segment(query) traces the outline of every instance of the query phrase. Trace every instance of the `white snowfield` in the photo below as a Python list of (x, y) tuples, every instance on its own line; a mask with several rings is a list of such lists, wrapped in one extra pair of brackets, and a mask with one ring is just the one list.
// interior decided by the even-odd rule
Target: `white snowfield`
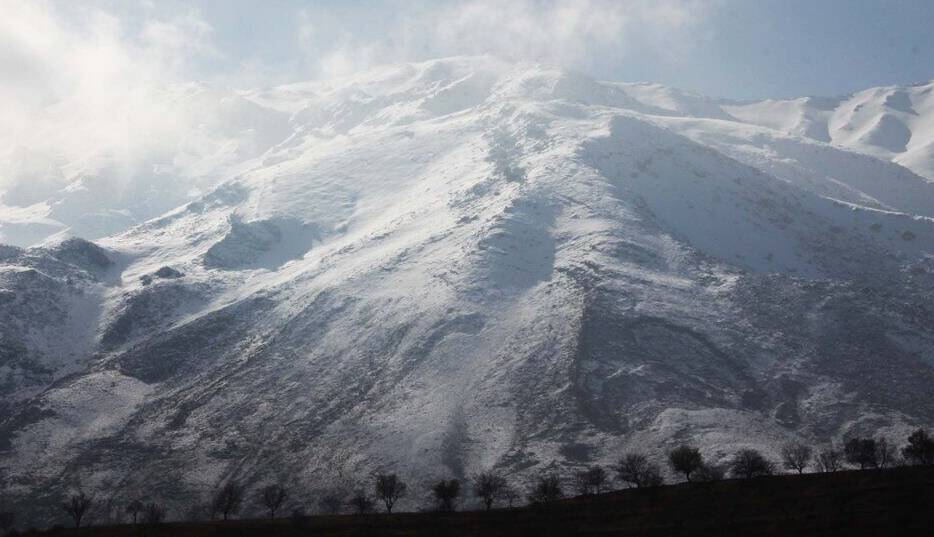
[[(0, 486), (23, 505), (77, 485), (102, 495), (139, 493), (180, 506), (205, 501), (215, 484), (230, 477), (257, 484), (280, 479), (303, 501), (333, 486), (350, 488), (380, 470), (395, 470), (415, 485), (438, 475), (464, 476), (493, 467), (521, 484), (546, 467), (568, 470), (613, 460), (631, 448), (658, 456), (681, 442), (694, 442), (715, 462), (748, 445), (772, 454), (792, 438), (821, 445), (854, 434), (886, 434), (901, 441), (912, 427), (934, 425), (934, 110), (933, 85), (875, 89), (842, 99), (726, 104), (657, 85), (606, 83), (561, 70), (476, 56), (379, 68), (347, 79), (240, 93), (198, 86), (171, 90), (177, 104), (198, 110), (206, 126), (171, 148), (167, 141), (126, 183), (122, 196), (99, 196), (107, 234), (92, 242), (63, 238), (81, 228), (107, 178), (106, 154), (94, 154), (63, 192), (19, 192), (28, 203), (0, 212), (3, 236), (42, 241), (41, 246), (0, 248)], [(138, 193), (196, 198), (143, 224), (151, 207)], [(51, 518), (58, 503), (33, 507), (33, 517)], [(177, 190), (195, 183), (203, 195)]]

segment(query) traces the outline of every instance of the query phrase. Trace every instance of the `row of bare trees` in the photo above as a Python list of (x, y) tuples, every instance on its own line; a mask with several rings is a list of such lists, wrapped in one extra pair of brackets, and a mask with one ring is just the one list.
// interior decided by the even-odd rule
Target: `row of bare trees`
[[(124, 510), (132, 519), (134, 524), (141, 523), (153, 525), (162, 523), (165, 519), (167, 511), (165, 507), (155, 502), (145, 502), (141, 499), (135, 499), (128, 502)], [(70, 495), (62, 504), (62, 508), (72, 520), (76, 528), (80, 528), (88, 513), (94, 503), (94, 499), (82, 491)]]
[[(885, 437), (873, 438), (854, 437), (845, 441), (842, 449), (828, 447), (816, 453), (810, 446), (796, 441), (785, 445), (780, 450), (782, 469), (802, 474), (814, 467), (818, 472), (834, 472), (848, 467), (862, 469), (883, 469), (897, 464), (912, 465), (934, 465), (934, 439), (924, 429), (918, 429), (909, 436), (907, 445), (901, 449), (901, 459), (897, 460), (897, 449)], [(723, 466), (706, 462), (698, 448), (688, 445), (681, 445), (667, 453), (667, 463), (672, 472), (690, 482), (711, 482), (730, 477), (742, 479), (750, 479), (776, 474), (778, 465), (757, 450), (749, 448), (739, 449)], [(624, 455), (611, 468), (619, 481), (631, 488), (657, 487), (665, 483), (661, 467), (650, 461), (645, 454), (633, 452)], [(599, 494), (608, 487), (610, 476), (602, 466), (592, 466), (575, 473), (573, 481), (578, 495)], [(561, 480), (557, 474), (548, 472), (542, 475), (535, 482), (528, 498), (531, 503), (542, 503), (556, 500), (564, 496)]]
[[(667, 453), (667, 464), (671, 472), (689, 482), (706, 482), (720, 480), (728, 475), (735, 478), (749, 479), (775, 474), (778, 467), (800, 474), (813, 469), (819, 472), (835, 472), (844, 468), (881, 469), (897, 464), (916, 465), (934, 465), (934, 439), (922, 428), (909, 435), (906, 445), (900, 450), (885, 438), (855, 437), (845, 440), (841, 448), (827, 447), (816, 452), (808, 445), (797, 442), (782, 445), (779, 462), (772, 461), (756, 449), (740, 449), (723, 465), (708, 463), (696, 446), (680, 445)], [(624, 453), (608, 470), (600, 466), (593, 466), (577, 471), (572, 481), (575, 492), (582, 495), (599, 494), (610, 489), (613, 479), (629, 488), (657, 487), (665, 483), (662, 468), (641, 452)], [(321, 512), (333, 514), (349, 511), (360, 514), (372, 513), (380, 503), (387, 513), (391, 513), (397, 502), (408, 494), (408, 485), (395, 473), (375, 474), (370, 492), (361, 487), (350, 493), (332, 491), (321, 497), (318, 504)], [(469, 492), (488, 510), (496, 506), (514, 506), (522, 495), (502, 475), (489, 471), (476, 474), (467, 484)], [(232, 479), (215, 489), (210, 505), (211, 517), (226, 520), (240, 512), (247, 497), (247, 487)], [(557, 473), (548, 470), (532, 483), (525, 498), (534, 504), (552, 502), (565, 496), (565, 484)], [(453, 511), (465, 488), (458, 479), (440, 479), (427, 486), (437, 511)], [(165, 506), (136, 497), (126, 504), (125, 511), (135, 524), (159, 524), (167, 518)], [(290, 495), (284, 485), (273, 483), (260, 488), (255, 494), (256, 504), (272, 518), (276, 517)], [(67, 497), (61, 506), (77, 528), (81, 526), (94, 502), (93, 498), (80, 491)], [(0, 512), (0, 530), (7, 532), (14, 526), (15, 518), (12, 512)]]
[[(902, 458), (898, 460), (896, 447), (885, 438), (853, 437), (844, 442), (842, 449), (831, 446), (816, 452), (809, 446), (798, 441), (784, 445), (780, 450), (781, 465), (784, 469), (801, 474), (813, 467), (820, 472), (835, 472), (846, 467), (865, 469), (877, 468), (882, 469), (898, 464), (913, 465), (934, 465), (934, 441), (924, 429), (918, 429), (909, 436), (907, 445), (900, 450)], [(703, 481), (724, 477), (727, 473), (736, 478), (750, 478), (775, 474), (777, 465), (755, 449), (742, 449), (735, 453), (725, 468), (706, 464), (699, 450), (686, 444), (671, 451), (668, 458), (672, 471), (685, 477), (686, 481), (698, 480)]]

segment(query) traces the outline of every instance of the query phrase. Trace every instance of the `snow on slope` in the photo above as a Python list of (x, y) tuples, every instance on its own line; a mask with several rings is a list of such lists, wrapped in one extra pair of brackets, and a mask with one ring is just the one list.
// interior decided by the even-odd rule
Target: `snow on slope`
[(760, 102), (724, 105), (723, 109), (739, 120), (826, 142), (895, 162), (934, 182), (934, 81), (926, 83), (903, 87), (897, 86), (873, 88), (842, 98), (805, 98), (788, 101), (769, 100)]
[[(475, 57), (380, 68), (341, 81), (301, 84), (242, 94), (240, 98), (290, 119), (281, 140), (220, 168), (225, 175), (215, 189), (164, 215), (97, 241), (3, 251), (1, 313), (10, 320), (2, 326), (3, 418), (0, 422), (0, 466), (7, 491), (25, 503), (79, 483), (88, 490), (146, 491), (183, 504), (202, 503), (218, 480), (230, 477), (256, 482), (277, 477), (305, 501), (327, 487), (348, 486), (379, 469), (394, 468), (414, 482), (442, 474), (462, 477), (493, 466), (521, 483), (546, 466), (567, 469), (613, 460), (626, 447), (658, 454), (680, 441), (695, 440), (714, 461), (747, 444), (771, 453), (788, 438), (822, 442), (859, 432), (902, 433), (934, 416), (934, 315), (929, 308), (934, 280), (934, 196), (931, 183), (895, 164), (801, 136), (736, 121), (710, 101), (657, 86), (601, 83), (556, 69)], [(52, 516), (41, 507), (32, 507), (35, 518)], [(20, 295), (41, 295), (26, 308)]]

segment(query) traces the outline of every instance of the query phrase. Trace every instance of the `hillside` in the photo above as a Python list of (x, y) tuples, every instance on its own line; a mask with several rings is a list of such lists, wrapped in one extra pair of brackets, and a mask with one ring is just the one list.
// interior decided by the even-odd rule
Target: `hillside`
[(776, 476), (747, 481), (737, 480), (710, 483), (673, 485), (651, 490), (626, 490), (593, 496), (579, 497), (542, 506), (453, 513), (411, 513), (371, 515), (312, 516), (301, 520), (252, 520), (206, 523), (174, 523), (145, 528), (121, 526), (55, 531), (56, 536), (109, 537), (144, 535), (187, 536), (219, 535), (258, 536), (324, 535), (331, 536), (542, 536), (669, 536), (684, 535), (835, 536), (924, 535), (934, 523), (934, 514), (929, 507), (934, 497), (934, 470), (927, 468), (902, 468), (893, 470)]
[(169, 173), (180, 180), (204, 171), (204, 190), (177, 208), (90, 241), (56, 234), (31, 247), (0, 247), (0, 485), (20, 511), (38, 521), (50, 519), (63, 492), (76, 488), (118, 494), (145, 490), (180, 505), (201, 504), (219, 482), (279, 480), (309, 496), (389, 468), (414, 481), (495, 468), (521, 484), (543, 468), (573, 469), (611, 460), (627, 448), (657, 455), (690, 438), (716, 463), (746, 445), (773, 455), (777, 445), (797, 438), (815, 446), (857, 434), (903, 437), (912, 428), (934, 426), (934, 182), (895, 163), (790, 132), (733, 120), (735, 109), (663, 88), (600, 82), (564, 70), (470, 56), (374, 69), (336, 82), (298, 84), (203, 101), (229, 103), (235, 120), (210, 123), (202, 132), (251, 137), (268, 121), (262, 144), (227, 144), (223, 160), (173, 159), (193, 165)]
[(739, 120), (829, 143), (895, 162), (929, 179), (934, 178), (934, 127), (931, 119), (934, 114), (934, 81), (902, 87), (895, 86), (866, 89), (853, 95), (836, 98), (804, 98), (788, 101), (769, 100), (755, 103), (737, 103), (724, 106), (724, 110)]

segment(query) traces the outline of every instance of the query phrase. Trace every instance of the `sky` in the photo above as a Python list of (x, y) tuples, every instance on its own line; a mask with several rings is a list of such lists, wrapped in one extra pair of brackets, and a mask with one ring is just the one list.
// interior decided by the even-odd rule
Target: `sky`
[(253, 87), (341, 75), (378, 64), (420, 60), (452, 55), (487, 53), (511, 59), (537, 61), (575, 69), (604, 80), (659, 82), (711, 96), (742, 99), (842, 94), (877, 85), (910, 83), (934, 78), (934, 0), (549, 0), (378, 1), (220, 0), (0, 0), (4, 16), (0, 26), (0, 92), (17, 94), (18, 99), (48, 102), (72, 91), (88, 90), (95, 85), (188, 80), (207, 80), (239, 87)]

